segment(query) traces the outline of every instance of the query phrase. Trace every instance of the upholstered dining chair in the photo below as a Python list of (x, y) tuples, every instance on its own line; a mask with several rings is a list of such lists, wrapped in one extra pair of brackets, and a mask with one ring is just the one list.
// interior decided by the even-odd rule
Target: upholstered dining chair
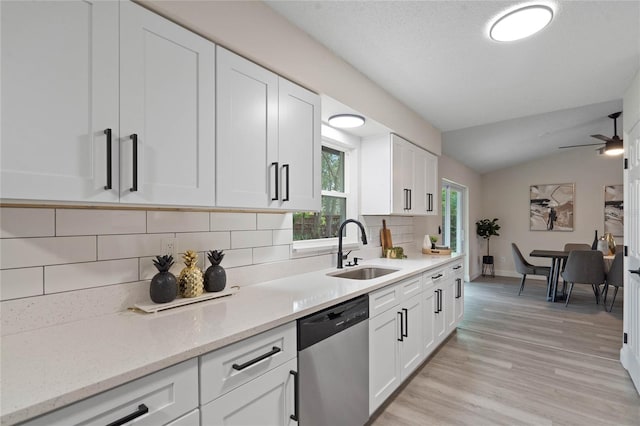
[(568, 243), (564, 245), (564, 251), (569, 252), (576, 250), (580, 250), (584, 251), (591, 250), (591, 245), (582, 243)]
[(603, 299), (606, 310), (606, 301), (608, 292), (608, 288), (610, 285), (615, 287), (614, 294), (608, 311), (611, 313), (619, 287), (623, 286), (624, 277), (623, 264), (623, 253), (621, 252), (616, 253), (613, 261), (609, 270), (606, 274), (606, 278), (605, 285), (603, 291), (604, 295)]
[(526, 276), (529, 275), (542, 275), (547, 277), (547, 285), (549, 285), (549, 280), (551, 269), (550, 267), (533, 265), (527, 262), (520, 251), (516, 244), (512, 243), (511, 245), (516, 269), (516, 271), (522, 275), (521, 283), (518, 295), (520, 295), (524, 288)]
[(603, 253), (601, 251), (593, 250), (583, 251), (575, 250), (570, 252), (565, 268), (562, 274), (563, 279), (570, 284), (568, 293), (566, 299), (565, 308), (568, 304), (575, 283), (586, 284), (591, 285), (595, 295), (597, 305), (599, 302), (599, 285), (605, 284), (605, 277)]

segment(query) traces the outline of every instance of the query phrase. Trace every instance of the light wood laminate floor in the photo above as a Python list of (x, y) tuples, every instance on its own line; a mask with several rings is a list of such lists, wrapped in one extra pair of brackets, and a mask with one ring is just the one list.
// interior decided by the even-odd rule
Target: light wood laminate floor
[(640, 397), (618, 359), (622, 332), (622, 299), (620, 291), (612, 313), (605, 312), (601, 305), (596, 305), (590, 286), (575, 285), (569, 306), (565, 308), (563, 303), (549, 303), (544, 300), (545, 286), (542, 281), (528, 280), (523, 295), (518, 297), (519, 280), (511, 278), (478, 279), (465, 285), (465, 318), (457, 330), (379, 413), (371, 423), (376, 426), (399, 425), (575, 425), (640, 425)]

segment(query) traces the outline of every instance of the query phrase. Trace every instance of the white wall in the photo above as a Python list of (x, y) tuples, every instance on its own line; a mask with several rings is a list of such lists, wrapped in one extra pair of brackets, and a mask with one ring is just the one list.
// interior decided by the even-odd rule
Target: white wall
[[(510, 245), (514, 241), (526, 257), (534, 249), (561, 250), (565, 243), (592, 243), (594, 235), (594, 230), (598, 230), (598, 236), (602, 236), (604, 225), (604, 186), (623, 183), (623, 161), (621, 156), (613, 157), (598, 155), (592, 147), (561, 150), (556, 154), (523, 164), (483, 175), (482, 184), (482, 216), (488, 218), (498, 217), (501, 227), (500, 236), (491, 239), (491, 254), (495, 256), (496, 275), (516, 275)], [(574, 232), (529, 231), (529, 186), (535, 184), (553, 184), (556, 183), (575, 183), (574, 214)], [(539, 264), (549, 263), (544, 259), (529, 259), (532, 263)], [(482, 261), (478, 256), (474, 261), (478, 264)], [(618, 244), (622, 243), (622, 239), (617, 239)]]
[(361, 73), (260, 1), (175, 1), (140, 0), (140, 4), (177, 22), (211, 40), (318, 93), (327, 95), (380, 123), (407, 139), (437, 155), (441, 154), (441, 133), (412, 110), (375, 84)]

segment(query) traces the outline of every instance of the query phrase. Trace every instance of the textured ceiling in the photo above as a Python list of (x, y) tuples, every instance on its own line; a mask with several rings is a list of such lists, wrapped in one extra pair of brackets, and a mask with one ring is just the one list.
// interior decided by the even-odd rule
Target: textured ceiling
[[(556, 8), (555, 18), (545, 30), (528, 39), (507, 43), (495, 43), (486, 36), (488, 24), (497, 14), (523, 2), (475, 1), (266, 1), (270, 6), (399, 99), (443, 132), (443, 152), (482, 172), (526, 161), (525, 156), (503, 148), (531, 142), (535, 136), (536, 148), (529, 158), (549, 154), (560, 145), (592, 143), (587, 133), (573, 133), (567, 129), (567, 122), (591, 122), (593, 126), (581, 130), (608, 135), (613, 132), (606, 108), (612, 106), (620, 107), (621, 102), (590, 107), (581, 112), (575, 108), (612, 101), (619, 101), (640, 66), (640, 1), (580, 1), (544, 2)], [(481, 125), (484, 132), (486, 125), (530, 116), (533, 124), (526, 127), (527, 119), (516, 121), (519, 126), (502, 125), (503, 131), (478, 144), (477, 138), (462, 140), (463, 132), (449, 132)], [(494, 162), (478, 160), (480, 150), (499, 157)], [(558, 111), (555, 121), (547, 112)], [(563, 136), (540, 138), (541, 134)]]

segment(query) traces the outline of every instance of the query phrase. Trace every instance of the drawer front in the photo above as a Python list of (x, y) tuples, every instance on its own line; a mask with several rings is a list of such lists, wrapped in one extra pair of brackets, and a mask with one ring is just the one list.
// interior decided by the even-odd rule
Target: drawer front
[(450, 273), (453, 275), (458, 276), (463, 275), (464, 270), (463, 268), (463, 264), (461, 261), (450, 266)]
[(398, 284), (400, 291), (401, 302), (407, 300), (423, 291), (423, 279), (421, 274), (417, 275), (403, 281)]
[(295, 357), (297, 353), (296, 323), (292, 322), (204, 355), (200, 357), (200, 396), (201, 406), (234, 389)]
[[(140, 414), (135, 420), (135, 425), (147, 425), (151, 426), (164, 425), (197, 408), (198, 404), (198, 361), (194, 358), (123, 385), (45, 415), (23, 424), (29, 426), (42, 425), (50, 426), (55, 425), (66, 426), (74, 424), (103, 426), (124, 418), (131, 415)], [(144, 406), (149, 410), (146, 414)]]
[(370, 318), (374, 317), (399, 304), (400, 300), (400, 287), (396, 284), (391, 285), (370, 293), (369, 296), (369, 314)]
[(432, 271), (428, 271), (423, 274), (423, 281), (424, 291), (433, 291), (433, 289), (439, 285), (445, 280), (447, 272), (445, 268), (441, 268)]

